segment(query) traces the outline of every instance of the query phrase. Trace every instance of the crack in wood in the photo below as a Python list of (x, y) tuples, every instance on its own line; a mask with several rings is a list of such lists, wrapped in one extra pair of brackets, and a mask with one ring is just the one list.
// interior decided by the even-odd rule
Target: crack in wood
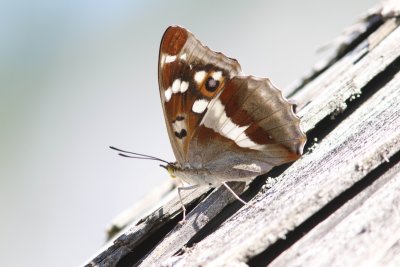
[(316, 125), (311, 131), (307, 132), (307, 136), (308, 140), (305, 146), (304, 150), (307, 151), (314, 145), (324, 139), (326, 135), (333, 131), (337, 126), (349, 116), (372, 96), (381, 89), (389, 82), (393, 79), (393, 78), (400, 70), (400, 57), (397, 57), (392, 63), (385, 68), (385, 70), (380, 73), (368, 82), (365, 86), (360, 89), (361, 93), (356, 97), (352, 99), (351, 98), (347, 99), (345, 103), (346, 107), (343, 111), (338, 114), (333, 118), (331, 116), (327, 116)]

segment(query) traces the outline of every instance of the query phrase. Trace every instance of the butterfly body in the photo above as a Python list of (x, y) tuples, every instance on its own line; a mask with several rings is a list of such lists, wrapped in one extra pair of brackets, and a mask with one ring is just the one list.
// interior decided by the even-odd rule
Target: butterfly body
[(267, 172), (275, 166), (295, 160), (301, 155), (307, 138), (300, 128), (300, 120), (293, 111), (293, 106), (283, 97), (281, 92), (267, 79), (244, 75), (238, 62), (206, 47), (187, 30), (178, 26), (171, 26), (165, 32), (161, 42), (158, 67), (160, 96), (169, 137), (177, 162), (165, 166), (171, 175), (191, 185), (216, 187), (227, 181), (247, 181)]
[(201, 168), (182, 167), (176, 164), (178, 163), (173, 163), (166, 167), (173, 178), (177, 177), (187, 184), (212, 187), (217, 187), (221, 185), (225, 181), (245, 181), (250, 180), (254, 178), (259, 175), (261, 171), (255, 165), (247, 167), (247, 170), (243, 169), (232, 169), (234, 170), (227, 169), (213, 170), (214, 169)]

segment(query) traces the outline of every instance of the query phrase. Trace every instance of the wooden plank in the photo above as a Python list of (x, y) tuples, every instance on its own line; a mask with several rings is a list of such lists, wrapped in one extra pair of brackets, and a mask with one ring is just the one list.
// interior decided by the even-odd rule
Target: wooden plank
[[(158, 208), (147, 216), (138, 221), (133, 222), (128, 228), (128, 230), (107, 243), (100, 251), (97, 256), (92, 259), (86, 266), (114, 266), (125, 256), (132, 252), (135, 248), (155, 231), (164, 225), (170, 220), (174, 218), (180, 214), (182, 210), (177, 193), (176, 193), (175, 197), (166, 204)], [(189, 192), (183, 192), (182, 195), (183, 201), (186, 205), (190, 205), (198, 200), (197, 199), (209, 190), (200, 188)]]
[[(297, 102), (300, 108), (304, 106), (311, 101), (318, 98), (320, 94), (325, 96), (326, 92), (330, 92), (332, 89), (336, 91), (338, 87), (351, 81), (342, 79), (348, 75), (348, 77), (355, 76), (359, 69), (369, 65), (367, 64), (362, 65), (357, 69), (352, 66), (360, 64), (356, 63), (367, 53), (372, 51), (384, 39), (394, 30), (397, 28), (398, 24), (397, 20), (391, 19), (386, 22), (374, 32), (365, 40), (362, 42), (348, 54), (340, 59), (327, 70), (303, 87), (302, 90), (293, 95), (293, 100)], [(374, 74), (373, 70), (368, 72), (373, 75), (380, 72), (378, 68)], [(362, 62), (368, 62), (369, 58), (368, 58)], [(391, 62), (390, 58), (387, 62)]]
[[(284, 266), (388, 266), (394, 262), (392, 255), (399, 253), (400, 229), (400, 163), (398, 163), (383, 175), (370, 186), (335, 212), (326, 220), (318, 225), (305, 236), (273, 261), (270, 265), (275, 267)], [(384, 264), (386, 258), (388, 264)], [(400, 266), (399, 261), (396, 266)]]
[[(206, 225), (210, 222), (210, 220), (220, 213), (224, 207), (235, 200), (234, 196), (224, 187), (220, 187), (205, 199), (193, 210), (187, 215), (187, 222), (183, 225), (177, 225), (157, 246), (152, 252), (147, 255), (145, 259), (141, 264), (143, 266), (151, 266), (157, 264), (159, 264), (162, 259), (166, 259), (172, 255), (185, 245), (188, 241)], [(231, 183), (231, 187), (236, 193), (244, 191), (244, 183)]]
[(154, 210), (172, 200), (176, 195), (176, 191), (174, 191), (175, 194), (171, 194), (171, 192), (175, 187), (172, 179), (164, 180), (166, 181), (152, 190), (147, 194), (139, 201), (115, 217), (107, 228), (107, 235), (109, 240), (111, 239), (127, 226), (135, 222), (137, 223), (140, 219), (147, 216), (150, 211)]
[(396, 267), (400, 266), (400, 240), (398, 240), (386, 253), (382, 259), (381, 259), (377, 262), (377, 266), (384, 266), (388, 267), (391, 266)]
[[(288, 170), (276, 179), (280, 181), (265, 194), (260, 194), (252, 200), (253, 206), (244, 207), (227, 221), (216, 231), (182, 255), (165, 260), (178, 266), (196, 266), (200, 265), (215, 266), (233, 266), (244, 264), (248, 259), (261, 252), (279, 239), (284, 238), (287, 233), (303, 222), (382, 163), (400, 149), (400, 90), (400, 74), (397, 74), (390, 82), (337, 127), (311, 152), (303, 156), (301, 160), (296, 161)], [(305, 121), (309, 117), (315, 114), (305, 114)]]
[(400, 27), (398, 27), (383, 40), (372, 50), (356, 63), (353, 63), (353, 57), (345, 57), (338, 64), (343, 64), (347, 66), (351, 61), (352, 67), (343, 69), (334, 67), (313, 81), (304, 88), (305, 92), (311, 91), (320, 93), (314, 94), (315, 100), (310, 102), (311, 95), (301, 96), (295, 96), (296, 101), (300, 103), (301, 106), (305, 105), (300, 112), (300, 116), (304, 118), (302, 122), (303, 129), (306, 131), (313, 129), (317, 123), (331, 115), (343, 111), (346, 107), (346, 101), (362, 93), (362, 88), (370, 81), (380, 73), (395, 60), (399, 57)]

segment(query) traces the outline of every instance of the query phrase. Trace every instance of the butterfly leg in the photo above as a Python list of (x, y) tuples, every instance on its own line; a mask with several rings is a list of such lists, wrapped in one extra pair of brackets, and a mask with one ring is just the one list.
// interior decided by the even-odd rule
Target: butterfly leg
[(242, 199), (228, 186), (226, 182), (222, 182), (222, 183), (234, 196), (234, 197), (245, 205), (248, 204), (247, 202)]
[(186, 209), (184, 205), (182, 200), (181, 191), (184, 191), (191, 190), (195, 189), (199, 187), (199, 185), (191, 185), (189, 186), (181, 186), (176, 189), (178, 189), (178, 193), (179, 197), (183, 212), (183, 220), (178, 223), (183, 224), (184, 224), (186, 220)]

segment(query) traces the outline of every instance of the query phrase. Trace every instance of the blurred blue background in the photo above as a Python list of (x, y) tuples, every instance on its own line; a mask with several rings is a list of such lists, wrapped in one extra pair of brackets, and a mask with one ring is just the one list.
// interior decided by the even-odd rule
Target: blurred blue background
[(152, 1), (16, 1), (0, 2), (0, 220), (0, 257), (2, 266), (76, 266), (85, 263), (105, 241), (105, 228), (118, 213), (130, 206), (152, 188), (170, 177), (154, 162), (137, 161), (120, 158), (106, 147), (110, 145), (174, 160), (164, 123), (159, 97), (157, 79), (157, 59), (160, 39), (167, 26), (173, 24), (185, 26), (209, 47), (239, 60), (245, 73), (271, 78), (276, 85), (283, 88), (311, 67), (321, 55), (316, 54), (316, 49), (335, 38), (344, 28), (354, 22), (358, 15), (377, 2), (372, 0), (240, 1)]

